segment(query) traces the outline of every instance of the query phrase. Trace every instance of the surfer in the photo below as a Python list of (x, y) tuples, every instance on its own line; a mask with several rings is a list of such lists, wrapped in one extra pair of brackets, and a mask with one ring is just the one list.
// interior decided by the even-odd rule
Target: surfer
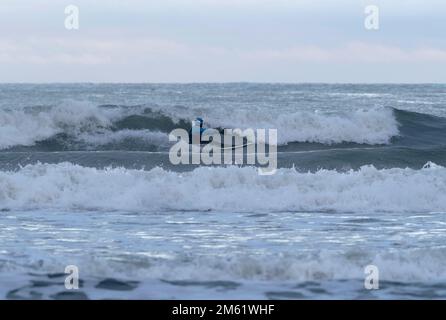
[(192, 137), (195, 135), (199, 135), (199, 140), (201, 144), (201, 137), (206, 128), (203, 127), (204, 122), (202, 118), (201, 117), (197, 117), (193, 122), (192, 120), (192, 126), (190, 131), (189, 132), (189, 143), (192, 143)]

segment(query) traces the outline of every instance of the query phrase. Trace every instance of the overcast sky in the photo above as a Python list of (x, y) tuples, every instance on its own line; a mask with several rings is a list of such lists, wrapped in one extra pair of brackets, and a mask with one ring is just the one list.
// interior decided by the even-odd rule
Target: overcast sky
[[(231, 0), (41, 0), (0, 0), (0, 82), (221, 82), (244, 81), (267, 82), (446, 82), (446, 1), (441, 0)], [(364, 26), (366, 5), (377, 5), (380, 10), (380, 30), (367, 30)], [(70, 3), (79, 7), (80, 30), (66, 30), (64, 23), (66, 17), (64, 10)]]

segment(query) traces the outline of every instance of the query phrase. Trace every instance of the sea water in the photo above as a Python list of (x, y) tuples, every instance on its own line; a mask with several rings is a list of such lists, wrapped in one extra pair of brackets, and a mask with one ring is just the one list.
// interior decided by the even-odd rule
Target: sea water
[[(305, 299), (446, 298), (446, 85), (261, 84), (236, 83), (232, 84), (0, 84), (0, 299), (126, 298), (151, 299)], [(273, 175), (262, 177), (252, 165), (172, 165), (169, 160), (169, 131), (178, 128), (188, 128), (191, 119), (202, 116), (207, 127), (278, 129), (278, 171)], [(66, 290), (64, 269), (70, 265), (78, 266), (79, 290)], [(367, 290), (365, 268), (372, 265), (379, 269), (379, 290)]]

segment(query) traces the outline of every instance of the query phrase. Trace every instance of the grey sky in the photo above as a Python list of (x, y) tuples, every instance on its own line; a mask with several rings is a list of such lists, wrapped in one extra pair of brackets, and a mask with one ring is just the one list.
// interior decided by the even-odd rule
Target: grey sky
[[(343, 0), (339, 1), (321, 0), (131, 0), (123, 1), (97, 0), (1, 0), (0, 5), (0, 82), (215, 82), (238, 81), (283, 82), (446, 82), (446, 1), (440, 0)], [(371, 4), (380, 7), (380, 29), (375, 32), (364, 29), (364, 8)], [(80, 12), (80, 29), (69, 31), (64, 28), (65, 8), (69, 4), (78, 5)]]

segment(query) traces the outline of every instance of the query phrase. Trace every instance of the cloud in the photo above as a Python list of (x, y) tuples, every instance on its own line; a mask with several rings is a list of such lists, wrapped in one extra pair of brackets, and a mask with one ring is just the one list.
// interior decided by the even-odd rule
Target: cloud
[(345, 63), (357, 62), (364, 63), (414, 63), (435, 62), (442, 63), (446, 62), (446, 50), (430, 47), (423, 47), (412, 49), (405, 49), (395, 46), (358, 42), (348, 43), (343, 46), (332, 48), (327, 48), (320, 46), (303, 45), (277, 49), (258, 49), (254, 50), (219, 46), (195, 45), (157, 38), (132, 38), (116, 40), (96, 38), (80, 38), (49, 37), (37, 39), (33, 38), (20, 41), (6, 40), (0, 40), (0, 63), (57, 64), (75, 64), (98, 65), (109, 64), (112, 69), (114, 64), (128, 64), (136, 61), (153, 60), (160, 58), (184, 59), (199, 60), (203, 58), (219, 61), (223, 59), (248, 61), (253, 60), (268, 63), (276, 61), (300, 62)]
[(0, 63), (57, 64), (81, 64), (90, 65), (101, 64), (99, 65), (107, 64), (124, 63), (133, 59), (143, 60), (146, 58), (169, 55), (179, 55), (192, 51), (188, 47), (175, 42), (156, 38), (152, 39), (143, 38), (137, 39), (105, 40), (94, 38), (84, 38), (74, 39), (59, 37), (48, 37), (44, 38), (32, 38), (19, 41), (0, 39)]
[(308, 62), (331, 62), (336, 63), (341, 62), (345, 63), (352, 62), (375, 63), (386, 63), (390, 62), (407, 63), (438, 62), (446, 62), (446, 50), (424, 47), (413, 49), (405, 49), (395, 46), (375, 44), (370, 44), (362, 42), (354, 42), (338, 48), (325, 48), (318, 46), (299, 46), (283, 49), (260, 50), (251, 52), (241, 53), (248, 58), (263, 60), (282, 60)]
[[(230, 81), (234, 80), (265, 81), (289, 81), (313, 79), (320, 81), (361, 81), (366, 73), (377, 81), (446, 81), (446, 44), (442, 31), (446, 25), (443, 18), (446, 7), (445, 0), (397, 0), (393, 1), (373, 0), (381, 9), (380, 32), (371, 32), (364, 29), (364, 8), (370, 1), (343, 0), (336, 2), (317, 0), (155, 0), (131, 0), (124, 2), (116, 0), (90, 2), (86, 0), (56, 4), (51, 0), (1, 0), (0, 8), (0, 81), (57, 81), (62, 79), (81, 81), (146, 81), (168, 81)], [(72, 2), (80, 7), (80, 30), (72, 32), (64, 28), (64, 6)]]

